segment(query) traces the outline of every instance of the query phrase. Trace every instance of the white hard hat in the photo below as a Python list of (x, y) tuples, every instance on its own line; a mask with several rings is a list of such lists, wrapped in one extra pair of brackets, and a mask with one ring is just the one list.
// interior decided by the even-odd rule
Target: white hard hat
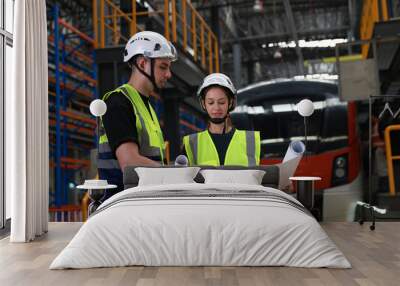
[(219, 86), (223, 87), (227, 89), (231, 92), (231, 103), (228, 112), (232, 111), (235, 108), (236, 104), (236, 90), (232, 82), (229, 77), (224, 74), (220, 73), (212, 73), (204, 78), (203, 82), (199, 89), (198, 88), (197, 94), (200, 105), (205, 112), (207, 110), (206, 109), (202, 102), (202, 97), (206, 95), (203, 94), (206, 88), (212, 86)]
[(126, 45), (124, 52), (124, 62), (128, 62), (131, 58), (137, 55), (143, 55), (149, 58), (167, 58), (173, 61), (177, 60), (177, 53), (175, 48), (165, 37), (158, 33), (150, 31), (142, 31), (144, 32), (139, 32), (132, 36)]
[(231, 93), (234, 98), (236, 94), (236, 90), (232, 82), (229, 77), (224, 74), (220, 73), (212, 73), (204, 78), (202, 85), (200, 87), (197, 92), (197, 97), (201, 97), (204, 90), (205, 89), (210, 86), (215, 85), (216, 85), (227, 88)]

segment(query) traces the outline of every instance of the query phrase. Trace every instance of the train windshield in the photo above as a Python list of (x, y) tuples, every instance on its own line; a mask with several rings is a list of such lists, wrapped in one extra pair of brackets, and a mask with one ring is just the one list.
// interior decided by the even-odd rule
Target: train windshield
[(313, 81), (284, 81), (261, 84), (243, 89), (238, 92), (238, 105), (231, 115), (233, 123), (238, 129), (253, 129), (261, 132), (261, 158), (283, 157), (290, 141), (295, 140), (304, 140), (304, 118), (298, 114), (296, 104), (301, 100), (307, 98), (314, 102), (314, 114), (307, 118), (307, 148), (309, 153), (316, 154), (348, 146), (347, 103), (339, 101), (336, 83)]

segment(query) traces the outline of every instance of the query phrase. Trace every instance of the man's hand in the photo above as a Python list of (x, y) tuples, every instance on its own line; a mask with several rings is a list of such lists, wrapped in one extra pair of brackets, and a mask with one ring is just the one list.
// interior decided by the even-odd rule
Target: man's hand
[(116, 156), (120, 166), (121, 170), (124, 170), (125, 167), (131, 165), (150, 166), (154, 166), (156, 167), (161, 165), (157, 162), (152, 160), (144, 156), (140, 155), (138, 145), (135, 143), (131, 142), (127, 142), (122, 144), (117, 148), (116, 152)]

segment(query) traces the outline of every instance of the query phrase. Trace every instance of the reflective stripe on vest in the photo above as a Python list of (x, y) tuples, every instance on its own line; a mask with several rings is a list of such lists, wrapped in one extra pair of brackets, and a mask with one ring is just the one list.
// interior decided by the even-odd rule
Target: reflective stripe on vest
[[(194, 135), (189, 136), (189, 142), (192, 150), (195, 150), (192, 153), (193, 162), (198, 162), (197, 156), (198, 154), (198, 133), (192, 134)], [(193, 165), (195, 164), (190, 164)]]
[[(224, 165), (233, 165), (250, 166), (259, 165), (260, 149), (260, 133), (257, 131), (251, 131), (235, 130), (226, 152)], [(210, 135), (207, 130), (205, 131), (185, 136), (183, 141), (190, 165), (211, 165), (216, 166), (220, 165), (218, 153)]]
[[(139, 140), (139, 151), (141, 155), (148, 157), (152, 157), (161, 156), (161, 162), (163, 162), (165, 155), (165, 145), (161, 129), (158, 121), (157, 116), (150, 104), (149, 107), (151, 114), (151, 116), (139, 94), (134, 88), (127, 84), (126, 84), (121, 87), (121, 90), (130, 100), (133, 106), (135, 112), (136, 118), (138, 118), (140, 122), (139, 125), (137, 119), (137, 125)], [(145, 117), (148, 119), (145, 122)], [(134, 101), (135, 97), (137, 102)], [(128, 91), (131, 90), (131, 93)]]
[(246, 139), (246, 152), (248, 160), (248, 166), (252, 166), (257, 165), (259, 164), (256, 164), (256, 151), (255, 138), (255, 134), (252, 132), (245, 131)]
[[(154, 157), (159, 156), (161, 157), (161, 161), (163, 161), (164, 155), (164, 142), (163, 142), (159, 145), (163, 144), (162, 148), (158, 147), (152, 147), (150, 144), (150, 136), (146, 128), (146, 125), (144, 120), (142, 116), (138, 115), (140, 121), (140, 125), (141, 125), (143, 130), (140, 132), (140, 136), (138, 133), (139, 138), (139, 142), (140, 148), (139, 152), (144, 156), (149, 157)], [(155, 116), (155, 117), (157, 121), (157, 117)]]
[[(122, 92), (131, 103), (136, 117), (136, 125), (138, 136), (139, 146), (139, 153), (143, 156), (153, 159), (160, 160), (159, 162), (163, 164), (165, 148), (161, 129), (158, 122), (157, 116), (151, 106), (147, 109), (142, 99), (136, 90), (128, 85), (126, 84), (104, 95), (103, 100), (107, 100), (116, 91)], [(100, 120), (100, 133), (97, 166), (99, 170), (99, 175), (101, 179), (107, 179), (107, 180), (122, 186), (122, 173), (118, 162), (113, 155), (103, 124), (102, 120)]]
[[(120, 91), (128, 98), (132, 105), (136, 116), (136, 126), (138, 131), (139, 149), (140, 154), (147, 157), (155, 157), (159, 156), (163, 162), (165, 155), (165, 145), (161, 130), (156, 115), (150, 104), (150, 108), (151, 116), (140, 96), (135, 89), (126, 84), (107, 94), (102, 98), (105, 100), (116, 91)], [(104, 130), (103, 124), (101, 124), (100, 138), (99, 145), (99, 152), (111, 152), (111, 149), (108, 143), (108, 139)], [(145, 120), (146, 116), (148, 120)]]

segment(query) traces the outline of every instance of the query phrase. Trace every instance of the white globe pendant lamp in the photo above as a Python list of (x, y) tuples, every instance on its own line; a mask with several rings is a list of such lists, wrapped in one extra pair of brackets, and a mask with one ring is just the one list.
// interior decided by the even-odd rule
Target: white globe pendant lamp
[(305, 141), (305, 154), (307, 157), (307, 150), (308, 152), (307, 145), (307, 117), (311, 116), (313, 114), (314, 110), (314, 105), (312, 101), (308, 99), (302, 99), (297, 105), (297, 110), (300, 115), (304, 118), (304, 131), (305, 137), (304, 135)]
[[(91, 114), (96, 117), (97, 129), (97, 136), (100, 137), (99, 131), (100, 127), (100, 125), (99, 118), (105, 114), (107, 110), (107, 106), (105, 102), (103, 100), (99, 99), (96, 99), (91, 102), (89, 107), (90, 111)], [(97, 138), (97, 145), (99, 141), (99, 138)]]

